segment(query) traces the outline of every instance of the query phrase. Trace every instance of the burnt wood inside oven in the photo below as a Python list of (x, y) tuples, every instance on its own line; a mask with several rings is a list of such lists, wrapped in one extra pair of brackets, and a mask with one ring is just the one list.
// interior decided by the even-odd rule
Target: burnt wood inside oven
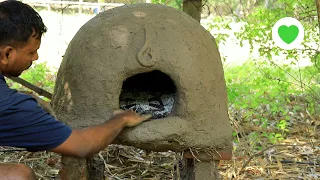
[(138, 74), (130, 77), (125, 80), (122, 85), (122, 89), (119, 100), (120, 100), (120, 108), (125, 110), (130, 109), (135, 111), (141, 114), (151, 114), (153, 115), (151, 119), (158, 119), (163, 118), (167, 116), (173, 111), (176, 94), (176, 88), (173, 81), (169, 76), (162, 72), (158, 70), (154, 70), (154, 71), (143, 73)]

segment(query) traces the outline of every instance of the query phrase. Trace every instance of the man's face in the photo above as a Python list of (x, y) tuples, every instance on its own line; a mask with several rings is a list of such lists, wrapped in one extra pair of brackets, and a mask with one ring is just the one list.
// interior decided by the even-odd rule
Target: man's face
[(31, 36), (28, 41), (23, 47), (19, 47), (15, 48), (10, 46), (8, 46), (1, 48), (0, 49), (1, 56), (0, 57), (0, 71), (3, 75), (7, 75), (16, 77), (20, 75), (23, 71), (29, 68), (32, 64), (32, 62), (38, 59), (38, 54), (37, 50), (39, 49), (41, 43), (41, 39), (37, 39), (36, 36)]

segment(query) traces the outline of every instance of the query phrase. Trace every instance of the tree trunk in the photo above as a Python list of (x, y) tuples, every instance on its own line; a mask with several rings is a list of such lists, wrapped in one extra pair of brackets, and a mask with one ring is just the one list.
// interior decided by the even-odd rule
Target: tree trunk
[(267, 9), (271, 9), (273, 5), (273, 0), (265, 0), (264, 8), (265, 7)]
[(247, 1), (246, 16), (247, 16), (251, 13), (255, 3), (256, 3), (256, 0), (249, 0)]
[(320, 0), (314, 0), (316, 1), (317, 13), (318, 20), (319, 34), (320, 32)]
[(195, 19), (200, 23), (201, 18), (202, 4), (202, 0), (183, 0), (183, 11), (188, 14)]

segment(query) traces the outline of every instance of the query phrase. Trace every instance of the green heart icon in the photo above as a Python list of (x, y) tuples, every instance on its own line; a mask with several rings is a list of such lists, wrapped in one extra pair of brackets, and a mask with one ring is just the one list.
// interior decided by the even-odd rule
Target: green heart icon
[(289, 26), (290, 27), (283, 25), (278, 28), (278, 33), (280, 37), (285, 43), (289, 44), (293, 42), (297, 37), (299, 33), (299, 30), (297, 26), (293, 25)]

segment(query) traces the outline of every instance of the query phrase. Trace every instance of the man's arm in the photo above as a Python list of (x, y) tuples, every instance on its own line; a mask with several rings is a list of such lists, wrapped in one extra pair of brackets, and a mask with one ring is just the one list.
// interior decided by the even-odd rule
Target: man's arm
[(52, 151), (60, 154), (65, 155), (76, 157), (87, 157), (97, 153), (102, 150), (106, 148), (119, 134), (125, 127), (130, 127), (135, 126), (148, 119), (152, 116), (151, 115), (141, 116), (132, 111), (125, 111), (121, 112), (116, 112), (114, 117), (102, 124), (90, 127), (80, 130), (73, 130), (69, 138), (63, 143), (59, 146), (51, 150)]

